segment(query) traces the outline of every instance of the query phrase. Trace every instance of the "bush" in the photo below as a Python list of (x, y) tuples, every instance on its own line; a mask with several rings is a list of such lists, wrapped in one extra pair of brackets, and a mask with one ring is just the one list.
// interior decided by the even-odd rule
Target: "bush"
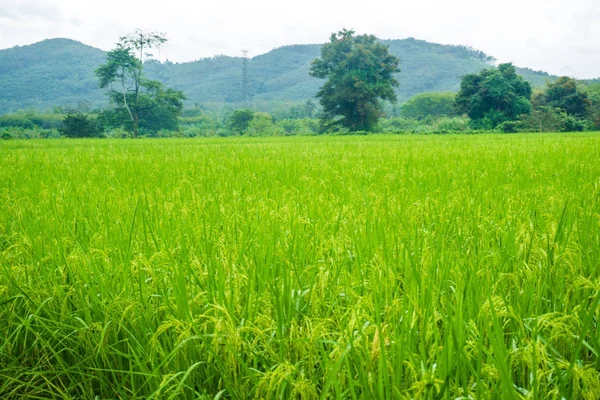
[(464, 117), (443, 117), (436, 120), (433, 124), (435, 130), (439, 133), (466, 132), (470, 130), (469, 119)]
[(221, 128), (223, 129), (218, 129), (216, 132), (216, 136), (221, 137), (227, 137), (232, 136), (231, 132), (229, 130), (225, 129)]
[(384, 133), (415, 133), (415, 132), (420, 124), (418, 120), (402, 117), (397, 117), (395, 118), (387, 119), (380, 121), (380, 130)]
[(38, 127), (34, 127), (33, 129), (24, 129), (19, 127), (17, 128), (6, 128), (0, 129), (0, 138), (5, 139), (25, 139), (56, 138), (60, 138), (59, 130), (53, 129), (42, 129)]
[(124, 129), (122, 128), (116, 128), (109, 131), (105, 132), (105, 137), (110, 138), (126, 138), (130, 137), (130, 133)]
[(302, 129), (302, 125), (300, 121), (296, 119), (285, 119), (287, 120), (283, 120), (278, 123), (279, 126), (282, 130), (284, 135), (295, 135), (299, 133)]
[(226, 124), (229, 129), (233, 132), (241, 135), (245, 134), (249, 127), (251, 122), (254, 118), (255, 115), (253, 111), (249, 109), (243, 109), (239, 110), (235, 110), (226, 120)]
[(25, 112), (21, 112), (10, 114), (0, 115), (0, 127), (9, 128), (14, 128), (33, 129), (37, 128), (49, 130), (61, 128), (63, 115), (57, 114), (43, 114), (30, 111)]
[(217, 119), (204, 114), (200, 115), (179, 117), (179, 125), (183, 131), (185, 137), (198, 137), (196, 136), (210, 137), (217, 136), (217, 132), (221, 127), (221, 125)]
[(318, 132), (319, 128), (319, 121), (315, 119), (304, 118), (306, 119), (287, 119), (281, 120), (276, 123), (279, 128), (280, 133), (287, 136), (296, 135), (313, 135)]
[(421, 119), (430, 116), (448, 116), (454, 114), (454, 106), (456, 95), (455, 93), (439, 93), (422, 93), (414, 96), (404, 104), (401, 106), (401, 114), (403, 117), (415, 119)]
[(506, 133), (515, 133), (518, 131), (517, 127), (518, 125), (516, 121), (505, 121), (505, 122), (499, 125), (498, 128), (501, 132)]
[(537, 132), (573, 132), (582, 131), (587, 128), (588, 122), (573, 115), (567, 114), (563, 109), (546, 106), (540, 106), (529, 115), (521, 117), (519, 124), (520, 130), (527, 130)]
[(585, 130), (587, 124), (585, 120), (580, 119), (575, 116), (571, 115), (567, 115), (564, 119), (562, 128), (562, 132), (580, 132)]
[(252, 120), (250, 122), (246, 131), (246, 134), (250, 136), (276, 136), (280, 134), (281, 130), (278, 126), (274, 124), (273, 117), (266, 113), (255, 113)]
[(429, 117), (419, 120), (401, 117), (380, 121), (381, 132), (386, 133), (403, 133), (426, 134), (461, 132), (471, 132), (469, 119), (465, 117)]
[(61, 134), (70, 138), (75, 138), (96, 137), (100, 136), (101, 130), (95, 119), (82, 113), (79, 112), (74, 114), (68, 114), (63, 120), (63, 125), (60, 129)]

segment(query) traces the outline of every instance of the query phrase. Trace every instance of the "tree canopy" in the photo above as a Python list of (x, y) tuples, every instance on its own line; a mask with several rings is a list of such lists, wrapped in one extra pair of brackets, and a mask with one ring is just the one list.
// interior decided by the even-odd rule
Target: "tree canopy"
[(249, 126), (255, 115), (253, 111), (249, 109), (240, 109), (235, 111), (230, 115), (229, 115), (226, 121), (226, 125), (231, 131), (241, 135), (245, 134)]
[(535, 107), (544, 106), (562, 109), (569, 115), (575, 116), (581, 118), (586, 117), (592, 104), (586, 92), (579, 87), (576, 80), (569, 77), (564, 76), (553, 82), (549, 83), (544, 91), (535, 96), (533, 102)]
[(515, 67), (511, 64), (502, 64), (495, 68), (485, 69), (478, 74), (469, 74), (462, 79), (460, 91), (456, 99), (456, 108), (458, 112), (467, 114), (478, 125), (485, 128), (493, 128), (506, 121), (514, 121), (521, 115), (530, 113), (532, 108), (531, 101), (532, 88), (530, 84), (521, 77), (517, 75)]
[(382, 100), (396, 102), (396, 95), (394, 89), (399, 84), (392, 74), (399, 72), (399, 59), (390, 53), (387, 46), (383, 45), (374, 35), (363, 35), (355, 36), (354, 30), (343, 30), (330, 36), (330, 42), (324, 45), (321, 50), (321, 58), (314, 60), (311, 67), (310, 74), (315, 77), (327, 80), (317, 94), (323, 109), (323, 115), (322, 120), (328, 125), (340, 125), (352, 131), (370, 131), (374, 129), (382, 113)]
[(69, 114), (64, 117), (61, 128), (59, 130), (61, 134), (67, 137), (73, 138), (96, 137), (100, 135), (101, 129), (94, 118), (80, 112)]
[(594, 128), (600, 130), (600, 86), (599, 82), (594, 84), (591, 84), (586, 87), (586, 91), (591, 102), (589, 117), (592, 124)]

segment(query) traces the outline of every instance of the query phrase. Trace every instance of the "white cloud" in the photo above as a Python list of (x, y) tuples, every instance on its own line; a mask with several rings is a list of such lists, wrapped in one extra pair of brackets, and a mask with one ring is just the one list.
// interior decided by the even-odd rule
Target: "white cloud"
[(0, 0), (0, 48), (31, 43), (50, 37), (69, 37), (103, 49), (110, 49), (120, 37), (138, 28), (167, 32), (170, 42), (161, 50), (160, 57), (176, 61), (186, 61), (219, 54), (239, 55), (241, 49), (250, 49), (253, 56), (287, 44), (325, 42), (331, 33), (343, 27), (354, 28), (361, 33), (371, 33), (383, 38), (398, 38), (413, 37), (440, 43), (469, 45), (482, 50), (504, 62), (513, 61), (516, 65), (545, 70), (555, 74), (568, 74), (583, 78), (600, 76), (600, 54), (596, 43), (600, 29), (595, 23), (600, 19), (600, 3), (596, 0), (469, 0), (422, 0), (418, 2), (394, 2), (387, 0), (307, 0), (292, 3), (279, 0), (230, 0), (189, 2), (185, 0), (130, 0), (85, 0)]

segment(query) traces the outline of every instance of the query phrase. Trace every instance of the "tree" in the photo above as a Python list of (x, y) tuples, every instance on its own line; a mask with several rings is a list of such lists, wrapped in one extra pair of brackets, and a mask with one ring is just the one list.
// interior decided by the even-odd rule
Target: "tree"
[(305, 114), (308, 118), (312, 118), (314, 114), (316, 111), (317, 107), (313, 100), (312, 99), (308, 99), (304, 104), (304, 110)]
[(267, 113), (256, 112), (253, 116), (252, 120), (249, 122), (247, 130), (244, 132), (249, 136), (275, 136), (279, 134), (280, 130), (278, 126), (274, 123), (273, 117)]
[(317, 94), (323, 109), (323, 115), (322, 120), (326, 126), (339, 125), (347, 128), (351, 131), (369, 131), (373, 130), (382, 114), (382, 100), (396, 102), (396, 95), (394, 89), (399, 84), (392, 74), (399, 72), (399, 59), (388, 52), (388, 47), (379, 42), (375, 36), (369, 35), (354, 36), (354, 31), (345, 29), (331, 35), (330, 42), (324, 45), (321, 50), (321, 58), (313, 61), (310, 72), (311, 76), (327, 80)]
[[(182, 92), (167, 88), (160, 82), (146, 79), (143, 74), (144, 58), (153, 56), (148, 51), (165, 43), (167, 38), (162, 34), (137, 30), (134, 34), (120, 38), (117, 48), (108, 53), (106, 63), (100, 66), (95, 72), (100, 81), (100, 87), (105, 88), (109, 87), (109, 98), (116, 107), (109, 119), (122, 122), (125, 127), (131, 131), (134, 138), (138, 136), (140, 125), (151, 126), (151, 130), (170, 129), (177, 126), (177, 116), (182, 112), (185, 97)], [(112, 87), (116, 83), (118, 90)], [(138, 54), (137, 58), (134, 52)]]
[(591, 102), (591, 106), (589, 112), (589, 119), (594, 129), (600, 130), (600, 83), (593, 83), (586, 86), (586, 91)]
[(80, 112), (66, 115), (62, 122), (62, 126), (59, 130), (61, 134), (67, 137), (73, 138), (96, 137), (100, 136), (101, 130), (96, 121), (88, 116)]
[(448, 116), (454, 114), (454, 104), (456, 96), (454, 93), (444, 92), (440, 93), (424, 93), (416, 95), (403, 105), (401, 109), (401, 115), (408, 118), (419, 119), (429, 116)]
[(560, 108), (555, 108), (548, 106), (539, 106), (534, 109), (529, 116), (521, 116), (520, 126), (522, 130), (542, 132), (572, 132), (583, 131), (586, 127), (586, 121), (581, 119), (574, 115), (569, 115), (567, 112)]
[(588, 98), (588, 94), (579, 88), (576, 80), (568, 77), (559, 77), (556, 81), (549, 83), (543, 92), (534, 97), (533, 103), (536, 108), (543, 106), (554, 108), (559, 108), (563, 110), (569, 115), (580, 118), (584, 118), (588, 115), (590, 107), (592, 106), (592, 101)]
[(241, 110), (236, 110), (227, 118), (226, 123), (227, 127), (233, 132), (243, 135), (248, 129), (250, 123), (254, 117), (254, 112), (249, 109), (239, 109)]
[(516, 73), (515, 67), (511, 64), (502, 64), (497, 68), (484, 69), (478, 74), (470, 74), (463, 77), (460, 91), (456, 98), (456, 108), (459, 113), (465, 113), (474, 121), (476, 126), (487, 128), (493, 128), (506, 121), (515, 121), (521, 115), (530, 113), (532, 108), (531, 101), (532, 86)]

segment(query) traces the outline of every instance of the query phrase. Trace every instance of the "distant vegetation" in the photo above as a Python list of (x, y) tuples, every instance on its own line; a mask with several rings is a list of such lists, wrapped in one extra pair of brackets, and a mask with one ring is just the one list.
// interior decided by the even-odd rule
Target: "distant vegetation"
[[(90, 102), (93, 107), (105, 107), (109, 102), (103, 91), (99, 87), (94, 72), (106, 59), (106, 52), (66, 39), (51, 39), (32, 45), (0, 50), (0, 113), (14, 112), (27, 109), (45, 110), (58, 106), (74, 107), (81, 101)], [(493, 59), (479, 51), (462, 46), (440, 45), (410, 38), (401, 40), (385, 40), (381, 42), (389, 46), (390, 53), (400, 58), (401, 73), (396, 75), (399, 83), (396, 94), (400, 104), (417, 94), (425, 92), (459, 92), (461, 76), (479, 71), (490, 66)], [(252, 58), (249, 62), (249, 92), (254, 110), (272, 113), (284, 103), (289, 103), (287, 107), (302, 103), (315, 96), (322, 82), (309, 75), (311, 62), (320, 55), (321, 44), (286, 46)], [(183, 91), (187, 98), (187, 108), (199, 103), (212, 110), (241, 107), (241, 93), (240, 89), (242, 58), (218, 56), (187, 63), (160, 62), (153, 60), (146, 61), (145, 68), (149, 79), (160, 81), (168, 87)], [(545, 73), (522, 69), (516, 70), (536, 88), (556, 78)]]
[[(494, 59), (480, 51), (463, 46), (445, 46), (412, 39), (380, 41), (365, 35), (371, 42), (345, 46), (342, 36), (325, 45), (286, 46), (250, 60), (250, 108), (240, 109), (241, 59), (221, 56), (184, 64), (161, 63), (144, 56), (145, 51), (166, 41), (165, 36), (139, 31), (134, 35), (122, 38), (116, 49), (108, 53), (65, 39), (48, 40), (34, 45), (0, 51), (0, 83), (7, 82), (0, 98), (0, 109), (11, 109), (27, 104), (28, 110), (0, 115), (0, 138), (44, 138), (81, 136), (81, 125), (93, 127), (87, 136), (110, 137), (179, 137), (247, 135), (256, 136), (311, 135), (327, 133), (345, 134), (353, 131), (391, 133), (440, 133), (496, 130), (507, 133), (522, 131), (575, 131), (600, 129), (600, 84), (579, 82), (567, 77), (558, 78), (505, 64), (493, 68)], [(350, 42), (362, 38), (347, 30)], [(104, 100), (98, 100), (97, 91), (105, 88)], [(75, 80), (80, 90), (72, 93)], [(377, 71), (373, 65), (386, 66)], [(22, 80), (29, 73), (32, 80)], [(336, 41), (342, 44), (336, 51)]]
[[(569, 78), (562, 78), (546, 87), (535, 90), (530, 99), (526, 95), (519, 100), (523, 109), (505, 114), (490, 113), (474, 114), (469, 118), (465, 113), (464, 105), (476, 106), (474, 110), (483, 110), (484, 103), (477, 105), (479, 100), (492, 101), (477, 95), (477, 91), (463, 91), (460, 96), (462, 104), (455, 102), (455, 93), (422, 93), (401, 106), (386, 105), (383, 118), (372, 130), (381, 133), (470, 133), (493, 130), (507, 133), (521, 131), (538, 132), (600, 130), (600, 84), (584, 85)], [(184, 110), (173, 120), (174, 114), (151, 113), (143, 117), (139, 135), (147, 137), (204, 137), (245, 135), (262, 136), (314, 135), (327, 133), (317, 117), (322, 113), (319, 107), (312, 99), (304, 103), (282, 108), (269, 113), (247, 109), (211, 110), (200, 106)], [(0, 115), (0, 138), (56, 138), (62, 136), (74, 137), (80, 133), (69, 133), (68, 124), (84, 116), (98, 126), (97, 136), (118, 138), (131, 136), (131, 128), (127, 115), (122, 113), (113, 119), (114, 110), (90, 110), (89, 105), (84, 103), (78, 107), (56, 108), (51, 112), (41, 113), (31, 111)], [(334, 134), (346, 134), (349, 130), (337, 128)], [(498, 98), (511, 98), (499, 90)], [(472, 77), (467, 77), (465, 83), (467, 88)], [(510, 72), (512, 67), (501, 67)], [(488, 77), (489, 71), (482, 74)]]

